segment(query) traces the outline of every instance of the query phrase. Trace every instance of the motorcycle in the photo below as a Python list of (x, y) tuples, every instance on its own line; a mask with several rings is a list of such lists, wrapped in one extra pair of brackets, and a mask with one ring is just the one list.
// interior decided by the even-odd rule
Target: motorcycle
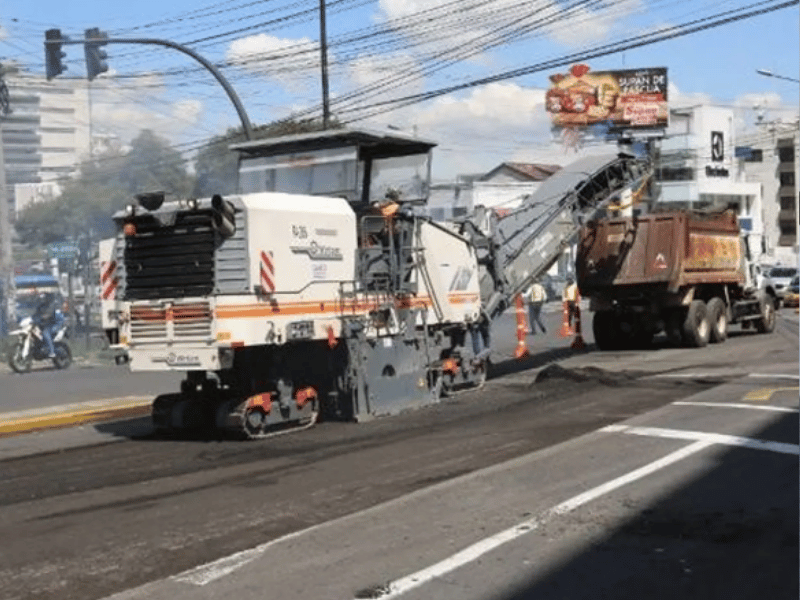
[(19, 328), (9, 333), (13, 336), (17, 336), (17, 340), (11, 349), (8, 358), (9, 365), (16, 373), (25, 373), (31, 370), (33, 360), (51, 360), (57, 369), (65, 369), (69, 367), (72, 361), (71, 349), (65, 340), (67, 332), (67, 325), (63, 323), (53, 335), (53, 342), (55, 354), (52, 358), (48, 356), (48, 349), (40, 327), (35, 323), (31, 317), (26, 317), (20, 321)]

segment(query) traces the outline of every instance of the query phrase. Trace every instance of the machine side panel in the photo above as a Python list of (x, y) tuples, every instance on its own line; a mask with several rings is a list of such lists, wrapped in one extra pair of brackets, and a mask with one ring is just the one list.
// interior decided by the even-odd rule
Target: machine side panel
[(429, 308), (428, 323), (473, 321), (477, 319), (480, 309), (478, 270), (474, 250), (467, 240), (455, 234), (423, 220), (420, 225), (419, 236), (420, 245), (424, 250), (418, 260), (419, 267), (420, 295), (429, 299)]

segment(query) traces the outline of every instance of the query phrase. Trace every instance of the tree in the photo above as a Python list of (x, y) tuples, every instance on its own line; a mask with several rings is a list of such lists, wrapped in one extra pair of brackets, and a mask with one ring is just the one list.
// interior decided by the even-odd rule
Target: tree
[(113, 152), (83, 163), (78, 179), (67, 182), (60, 197), (52, 201), (33, 204), (17, 216), (15, 226), (22, 242), (29, 246), (43, 245), (56, 241), (75, 239), (78, 235), (92, 231), (99, 237), (108, 237), (114, 233), (111, 215), (134, 200), (134, 195), (141, 192), (161, 190), (178, 197), (185, 197), (192, 189), (192, 181), (182, 157), (167, 141), (144, 129), (132, 142), (129, 153)]
[[(195, 164), (196, 180), (194, 191), (195, 197), (206, 197), (216, 194), (230, 194), (237, 192), (238, 172), (238, 154), (230, 150), (229, 145), (247, 140), (241, 127), (228, 129), (225, 134), (213, 138), (198, 153)], [(312, 118), (300, 120), (281, 120), (254, 128), (253, 133), (255, 139), (319, 131), (323, 129), (321, 120)], [(329, 128), (342, 128), (338, 121), (333, 119)]]

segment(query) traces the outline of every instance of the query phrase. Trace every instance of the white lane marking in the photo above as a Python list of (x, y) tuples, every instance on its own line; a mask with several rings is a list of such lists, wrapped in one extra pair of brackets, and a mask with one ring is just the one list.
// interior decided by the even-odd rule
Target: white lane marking
[(651, 376), (654, 378), (668, 378), (691, 379), (714, 379), (740, 377), (745, 376), (745, 373), (737, 372), (729, 370), (719, 370), (721, 371), (709, 372), (691, 372), (669, 373), (656, 373)]
[(573, 497), (555, 506), (542, 514), (482, 540), (431, 566), (391, 582), (387, 585), (388, 591), (375, 597), (385, 600), (395, 598), (436, 578), (453, 571), (473, 561), (491, 551), (534, 530), (549, 519), (569, 512), (599, 497), (627, 484), (642, 478), (711, 446), (712, 442), (698, 441), (644, 466)]
[(313, 531), (326, 524), (322, 523), (280, 537), (250, 549), (238, 552), (209, 563), (204, 564), (171, 577), (170, 580), (199, 586), (204, 586), (235, 571), (259, 557), (271, 547)]
[(746, 409), (768, 411), (794, 413), (798, 412), (797, 408), (786, 407), (770, 405), (761, 405), (738, 403), (710, 402), (676, 401), (671, 405), (680, 406), (717, 407), (724, 408), (731, 408)]
[(756, 378), (779, 379), (787, 379), (800, 380), (800, 374), (781, 374), (759, 373), (749, 373), (748, 377)]
[(722, 434), (654, 427), (643, 427), (620, 425), (610, 425), (599, 430), (610, 433), (622, 433), (652, 437), (700, 441), (716, 444), (771, 451), (785, 454), (800, 455), (800, 446), (794, 444), (768, 441), (745, 437)]

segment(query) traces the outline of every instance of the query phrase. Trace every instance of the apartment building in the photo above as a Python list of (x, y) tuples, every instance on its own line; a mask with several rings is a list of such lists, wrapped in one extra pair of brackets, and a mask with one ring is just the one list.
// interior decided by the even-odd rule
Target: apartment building
[[(78, 79), (59, 79), (48, 82), (39, 75), (19, 73), (6, 76), (11, 112), (0, 121), (8, 199), (11, 217), (24, 207), (24, 203), (58, 195), (58, 182), (75, 174), (82, 160), (89, 154), (91, 133), (89, 96), (86, 81)], [(18, 199), (17, 188), (21, 193)]]
[(793, 264), (797, 261), (797, 207), (798, 193), (797, 182), (798, 122), (788, 123), (761, 120), (753, 130), (741, 138), (741, 145), (738, 150), (741, 156), (748, 179), (761, 182), (762, 186), (764, 215), (766, 252), (771, 262)]

